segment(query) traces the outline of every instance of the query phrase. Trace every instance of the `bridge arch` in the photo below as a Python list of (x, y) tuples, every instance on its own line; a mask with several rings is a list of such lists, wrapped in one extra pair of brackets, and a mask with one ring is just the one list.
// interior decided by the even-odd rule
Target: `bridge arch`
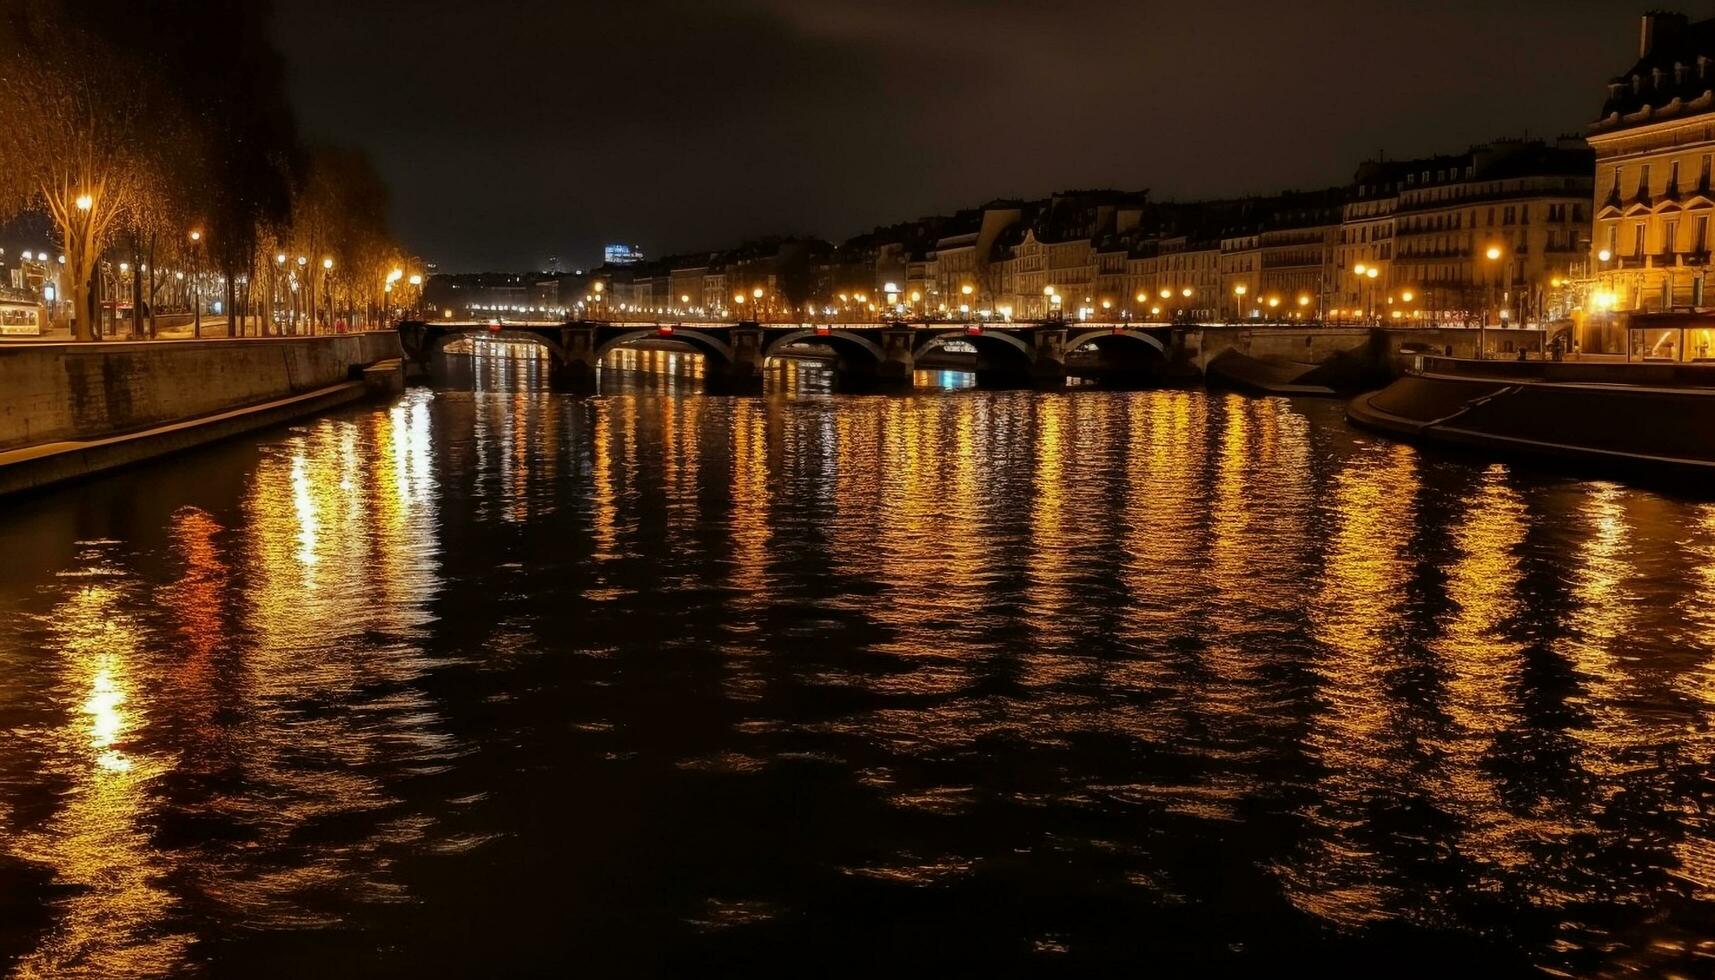
[(488, 338), (527, 340), (546, 350), (555, 364), (564, 364), (568, 357), (566, 349), (546, 331), (524, 327), (503, 327), (497, 332), (482, 324), (455, 328), (440, 328), (430, 327), (430, 336), (424, 341), (424, 353), (431, 356), (443, 354), (446, 346), (455, 341), (466, 338), (477, 340)]
[(735, 362), (734, 351), (730, 345), (707, 333), (675, 327), (670, 333), (664, 334), (658, 329), (626, 331), (601, 341), (597, 346), (594, 353), (598, 362), (613, 350), (644, 340), (670, 341), (684, 344), (713, 361), (729, 365)]
[(861, 357), (865, 366), (879, 365), (885, 360), (886, 354), (878, 344), (856, 331), (833, 330), (823, 334), (811, 329), (791, 331), (769, 342), (763, 352), (764, 358), (776, 356), (792, 345), (806, 341), (822, 343), (833, 349), (842, 360), (855, 356)]
[(1027, 342), (1007, 332), (985, 329), (975, 334), (962, 329), (937, 333), (920, 343), (913, 352), (914, 359), (919, 359), (951, 342), (967, 343), (977, 350), (979, 372), (989, 370), (1026, 370), (1034, 360), (1034, 352)]
[(1083, 348), (1087, 345), (1100, 349), (1106, 346), (1116, 346), (1133, 342), (1140, 342), (1151, 348), (1158, 354), (1165, 357), (1167, 353), (1165, 344), (1158, 338), (1149, 333), (1137, 330), (1116, 331), (1112, 329), (1086, 331), (1069, 337), (1064, 349), (1069, 354)]

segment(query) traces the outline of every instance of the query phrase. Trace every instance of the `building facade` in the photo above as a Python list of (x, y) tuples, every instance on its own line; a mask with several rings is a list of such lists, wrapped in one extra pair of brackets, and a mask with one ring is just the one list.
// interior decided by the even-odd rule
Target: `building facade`
[[(1626, 73), (1611, 80), (1600, 118), (1591, 127), (1587, 139), (1595, 154), (1594, 229), (1587, 255), (1597, 302), (1579, 337), (1584, 350), (1619, 354), (1632, 348), (1620, 326), (1635, 314), (1700, 311), (1711, 305), (1707, 292), (1711, 216), (1715, 211), (1715, 190), (1711, 186), (1711, 166), (1715, 151), (1715, 19), (1692, 23), (1682, 14), (1654, 13), (1643, 17), (1638, 59)], [(1676, 334), (1641, 339), (1644, 355), (1678, 359), (1715, 356), (1715, 334), (1699, 328), (1682, 339)]]

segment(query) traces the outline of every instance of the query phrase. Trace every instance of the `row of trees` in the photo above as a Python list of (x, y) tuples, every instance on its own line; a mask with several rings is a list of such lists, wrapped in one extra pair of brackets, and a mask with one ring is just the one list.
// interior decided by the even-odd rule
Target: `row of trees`
[(102, 262), (128, 265), (135, 333), (145, 335), (144, 311), (153, 307), (169, 268), (198, 277), (223, 294), (230, 332), (248, 332), (248, 318), (257, 316), (256, 334), (278, 330), (282, 297), (311, 316), (378, 319), (390, 305), (390, 273), (409, 262), (386, 228), (386, 188), (361, 152), (304, 146), (285, 95), (282, 60), (267, 36), (268, 4), (203, 0), (35, 0), (4, 6), (0, 29), (0, 219), (38, 208), (51, 217), (61, 240), (77, 338), (93, 340), (99, 321)]

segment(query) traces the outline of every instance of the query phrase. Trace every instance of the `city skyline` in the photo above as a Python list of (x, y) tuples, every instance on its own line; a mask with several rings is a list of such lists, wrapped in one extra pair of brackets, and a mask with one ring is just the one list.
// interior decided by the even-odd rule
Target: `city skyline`
[[(880, 225), (1003, 197), (1035, 198), (1068, 187), (1148, 188), (1157, 199), (1228, 197), (1344, 183), (1355, 160), (1421, 155), (1507, 136), (1582, 134), (1601, 104), (1601, 82), (1631, 57), (1636, 10), (1596, 3), (1523, 4), (1502, 11), (1459, 2), (1427, 11), (1319, 3), (1237, 18), (1218, 4), (1191, 11), (1136, 10), (1077, 3), (1048, 15), (950, 2), (914, 6), (834, 4), (808, 8), (756, 1), (713, 12), (667, 1), (577, 13), (511, 4), (516, 17), (469, 20), (469, 29), (453, 40), (364, 6), (296, 5), (276, 11), (276, 34), (293, 69), (288, 86), (310, 136), (366, 146), (389, 183), (400, 235), (427, 258), (450, 271), (592, 266), (607, 241), (636, 241), (650, 254), (699, 251), (770, 233), (839, 238)], [(1374, 58), (1425, 37), (1459, 38), (1447, 55)], [(625, 69), (625, 51), (649, 53), (653, 67), (642, 75)], [(1544, 72), (1541, 59), (1516, 56), (1522, 42), (1565, 71)], [(931, 71), (941, 36), (952, 72)], [(1267, 149), (1270, 168), (1259, 170), (1248, 142)], [(1337, 57), (1325, 41), (1337, 35), (1346, 53)]]

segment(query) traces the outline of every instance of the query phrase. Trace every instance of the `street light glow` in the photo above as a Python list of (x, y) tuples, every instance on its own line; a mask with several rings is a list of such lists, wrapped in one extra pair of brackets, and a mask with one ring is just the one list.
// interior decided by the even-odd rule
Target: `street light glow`
[(92, 196), (86, 193), (78, 196), (75, 201), (76, 208), (81, 211), (87, 211), (91, 210), (93, 203)]

